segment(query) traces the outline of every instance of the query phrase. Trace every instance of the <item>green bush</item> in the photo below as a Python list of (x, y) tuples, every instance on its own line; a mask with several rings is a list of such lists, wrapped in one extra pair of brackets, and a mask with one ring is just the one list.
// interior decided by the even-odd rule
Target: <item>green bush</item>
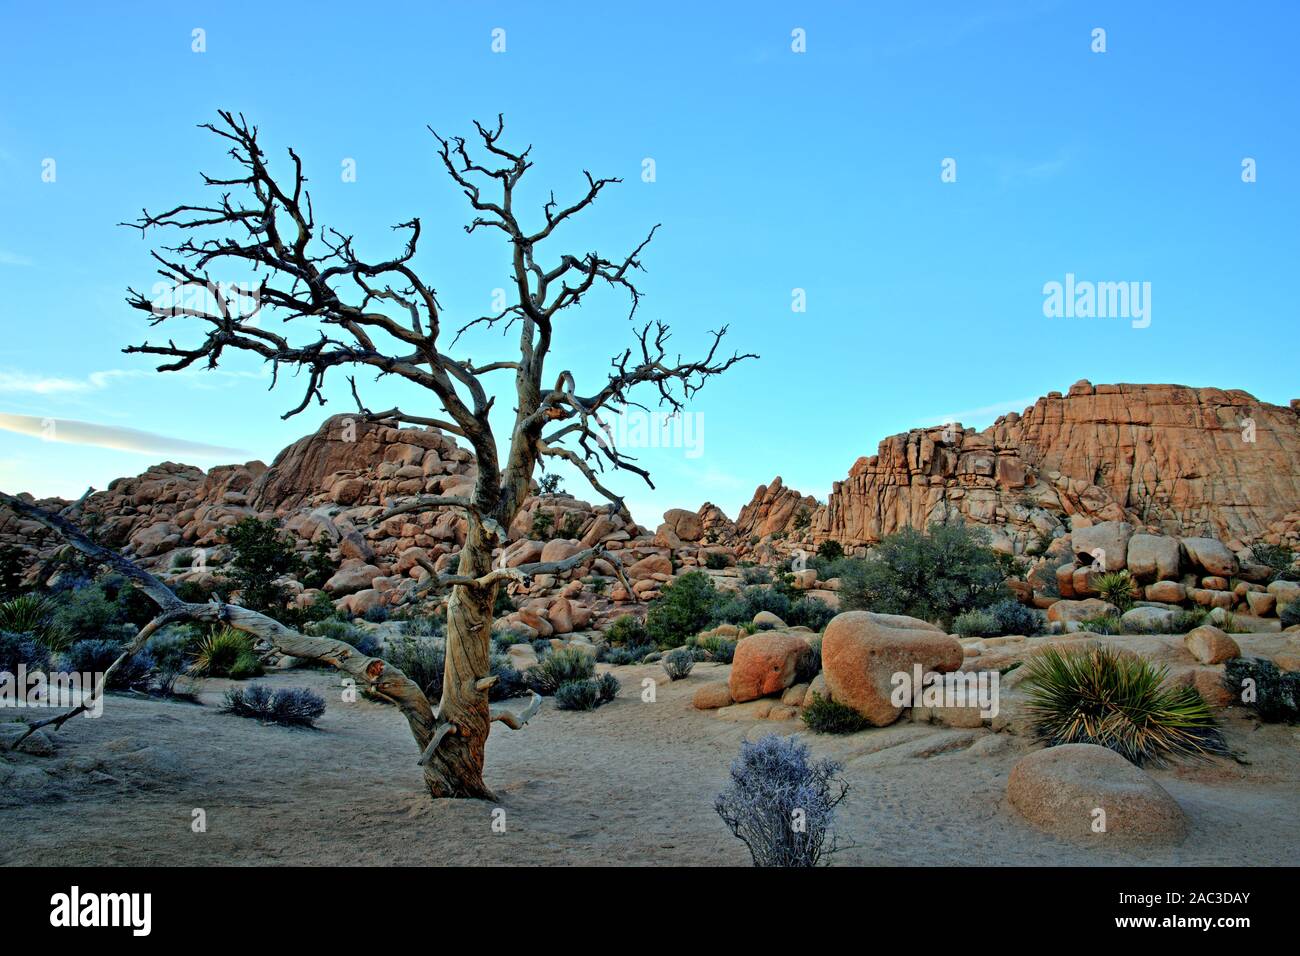
[(651, 638), (662, 648), (680, 645), (688, 638), (707, 628), (714, 618), (714, 607), (719, 595), (709, 577), (702, 572), (694, 571), (682, 575), (664, 588), (660, 597), (651, 603), (647, 616), (646, 629)]
[(1171, 759), (1229, 753), (1209, 707), (1194, 688), (1166, 686), (1167, 670), (1139, 657), (1106, 648), (1081, 649), (1065, 652), (1049, 646), (1028, 660), (1024, 685), (1028, 691), (1027, 711), (1035, 721), (1035, 732), (1049, 746), (1072, 743), (1092, 743), (1110, 748), (1136, 764), (1162, 764)]
[(278, 619), (284, 613), (290, 592), (278, 579), (288, 575), (302, 575), (308, 567), (294, 549), (292, 542), (281, 535), (279, 521), (261, 520), (249, 515), (225, 531), (225, 538), (232, 551), (229, 566), (233, 569), (232, 584), (240, 593), (240, 604)]
[(729, 566), (725, 555), (717, 552), (707, 552), (704, 557), (704, 565), (707, 569), (714, 570), (722, 570)]
[(229, 627), (221, 627), (213, 630), (199, 640), (193, 652), (189, 672), (195, 676), (224, 677), (239, 680), (261, 675), (262, 667), (254, 648), (253, 639), (248, 634)]
[(818, 548), (817, 553), (817, 557), (827, 561), (835, 561), (844, 557), (844, 553), (843, 548), (839, 542), (834, 540), (828, 540), (823, 542)]
[(563, 684), (571, 682), (591, 680), (596, 666), (594, 658), (578, 648), (567, 647), (553, 652), (542, 658), (538, 664), (526, 671), (526, 679), (530, 689), (544, 696), (554, 695)]
[(401, 670), (407, 678), (417, 684), (431, 702), (441, 698), (445, 666), (445, 641), (440, 637), (424, 635), (403, 635), (389, 640), (382, 659)]
[(1005, 596), (1004, 578), (993, 551), (987, 547), (987, 533), (959, 523), (932, 523), (927, 534), (908, 528), (886, 537), (867, 560), (849, 567), (842, 577), (841, 606), (843, 610), (870, 610), (883, 613), (902, 614), (950, 626), (954, 618), (965, 611), (986, 607)]
[(802, 719), (811, 731), (821, 734), (847, 734), (869, 729), (873, 724), (852, 708), (840, 703), (834, 702), (814, 692), (811, 702), (803, 708)]
[(1095, 582), (1095, 586), (1101, 599), (1115, 605), (1122, 613), (1132, 608), (1137, 597), (1137, 583), (1126, 569), (1099, 575)]
[(742, 568), (741, 573), (741, 579), (743, 584), (748, 585), (753, 585), (770, 583), (772, 579), (772, 575), (769, 568), (756, 565)]
[(696, 646), (707, 652), (711, 660), (721, 663), (728, 664), (733, 662), (737, 641), (716, 635), (699, 640)]
[(677, 648), (664, 655), (661, 662), (666, 673), (673, 682), (688, 677), (695, 663), (695, 656), (690, 648)]
[(611, 644), (618, 645), (636, 646), (654, 643), (643, 622), (631, 614), (621, 616), (613, 621), (605, 631), (606, 640)]
[(598, 705), (600, 698), (599, 688), (594, 680), (583, 679), (567, 681), (559, 686), (554, 693), (556, 709), (565, 710), (591, 711)]
[(953, 632), (963, 637), (988, 637), (997, 636), (998, 624), (991, 612), (986, 610), (971, 610), (958, 615), (953, 622)]
[(611, 673), (606, 673), (596, 680), (598, 692), (598, 705), (610, 702), (615, 699), (621, 687), (620, 682)]
[(20, 634), (27, 634), (52, 652), (61, 650), (68, 645), (67, 635), (52, 622), (57, 606), (50, 598), (33, 593), (16, 596), (0, 603), (0, 630)]
[(1123, 628), (1119, 617), (1112, 615), (1102, 615), (1077, 622), (1080, 630), (1105, 635), (1114, 635), (1123, 633)]

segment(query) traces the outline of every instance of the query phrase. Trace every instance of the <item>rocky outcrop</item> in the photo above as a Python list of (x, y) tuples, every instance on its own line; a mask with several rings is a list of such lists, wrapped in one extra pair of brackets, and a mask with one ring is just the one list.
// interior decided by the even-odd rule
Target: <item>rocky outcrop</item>
[(831, 538), (848, 547), (869, 545), (906, 526), (923, 528), (934, 521), (958, 519), (990, 528), (995, 548), (1021, 553), (1042, 537), (1101, 522), (1125, 521), (1139, 531), (1188, 537), (1210, 536), (1239, 546), (1257, 541), (1300, 544), (1300, 408), (1265, 404), (1244, 391), (1164, 385), (1095, 385), (1081, 380), (1064, 395), (1053, 391), (1022, 413), (1009, 413), (981, 432), (951, 424), (913, 430), (882, 440), (875, 456), (859, 458), (822, 507), (777, 480), (758, 489), (735, 523), (741, 539), (779, 534), (800, 538), (794, 515), (811, 503), (811, 520), (804, 537), (810, 546)]

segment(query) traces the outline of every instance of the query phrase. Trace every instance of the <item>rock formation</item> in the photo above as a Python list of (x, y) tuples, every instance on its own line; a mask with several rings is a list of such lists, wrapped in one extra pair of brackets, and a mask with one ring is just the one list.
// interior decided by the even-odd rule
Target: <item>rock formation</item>
[[(757, 547), (764, 538), (787, 541), (786, 549), (834, 540), (847, 547), (869, 545), (906, 526), (923, 527), (937, 520), (958, 519), (990, 528), (995, 547), (1020, 554), (1040, 539), (1099, 522), (1126, 521), (1143, 530), (1186, 537), (1210, 536), (1227, 541), (1233, 550), (1255, 541), (1300, 544), (1300, 399), (1285, 407), (1261, 402), (1244, 391), (1164, 385), (1095, 385), (1081, 380), (1064, 395), (1054, 391), (1021, 413), (1006, 414), (980, 433), (954, 423), (913, 430), (882, 440), (875, 456), (859, 458), (823, 506), (784, 486), (780, 478), (758, 489), (735, 523), (738, 543)], [(797, 517), (806, 507), (811, 521)]]

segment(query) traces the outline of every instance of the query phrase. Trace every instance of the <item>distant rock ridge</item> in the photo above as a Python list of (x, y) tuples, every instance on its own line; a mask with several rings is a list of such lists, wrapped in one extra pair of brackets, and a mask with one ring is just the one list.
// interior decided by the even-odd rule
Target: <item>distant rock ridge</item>
[(766, 538), (784, 550), (834, 540), (847, 547), (866, 547), (907, 526), (922, 528), (937, 520), (958, 519), (987, 527), (1000, 550), (1022, 552), (1042, 537), (1104, 521), (1127, 521), (1140, 528), (1169, 535), (1207, 535), (1240, 545), (1259, 542), (1300, 544), (1300, 399), (1286, 407), (1265, 403), (1244, 391), (1162, 384), (1095, 385), (1085, 380), (1074, 384), (1065, 395), (1053, 391), (1022, 412), (1006, 414), (980, 433), (955, 423), (911, 430), (882, 440), (875, 456), (859, 458), (823, 505), (785, 486), (780, 477), (760, 487), (735, 520), (735, 543), (756, 547)]

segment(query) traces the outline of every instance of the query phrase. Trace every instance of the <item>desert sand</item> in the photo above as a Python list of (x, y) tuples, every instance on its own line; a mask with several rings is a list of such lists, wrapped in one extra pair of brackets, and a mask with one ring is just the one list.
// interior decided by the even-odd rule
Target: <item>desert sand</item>
[[(102, 719), (75, 718), (59, 732), (53, 756), (5, 753), (0, 764), (0, 864), (273, 865), (749, 865), (748, 854), (711, 809), (741, 740), (771, 733), (801, 733), (816, 754), (842, 760), (851, 790), (837, 817), (842, 850), (830, 858), (833, 865), (1274, 865), (1295, 863), (1295, 822), (1300, 811), (1300, 730), (1258, 723), (1235, 711), (1225, 716), (1226, 738), (1248, 763), (1220, 760), (1152, 772), (1191, 818), (1188, 839), (1173, 849), (1066, 843), (1034, 830), (1005, 804), (1006, 777), (1017, 758), (1036, 745), (1022, 737), (904, 722), (843, 737), (814, 736), (798, 722), (732, 721), (692, 707), (689, 698), (702, 682), (726, 677), (728, 666), (705, 663), (685, 680), (669, 684), (658, 665), (613, 668), (624, 686), (617, 700), (591, 713), (557, 711), (551, 700), (522, 732), (494, 725), (488, 746), (486, 775), (500, 802), (432, 801), (422, 789), (412, 740), (394, 708), (367, 700), (343, 703), (337, 676), (322, 670), (277, 671), (264, 679), (275, 687), (308, 686), (327, 697), (328, 710), (315, 730), (266, 726), (218, 711), (227, 681), (207, 681), (199, 705), (110, 695)], [(656, 703), (641, 702), (641, 681), (659, 680)], [(191, 832), (193, 809), (206, 811), (207, 833)], [(505, 833), (493, 830), (495, 808), (504, 808)]]

